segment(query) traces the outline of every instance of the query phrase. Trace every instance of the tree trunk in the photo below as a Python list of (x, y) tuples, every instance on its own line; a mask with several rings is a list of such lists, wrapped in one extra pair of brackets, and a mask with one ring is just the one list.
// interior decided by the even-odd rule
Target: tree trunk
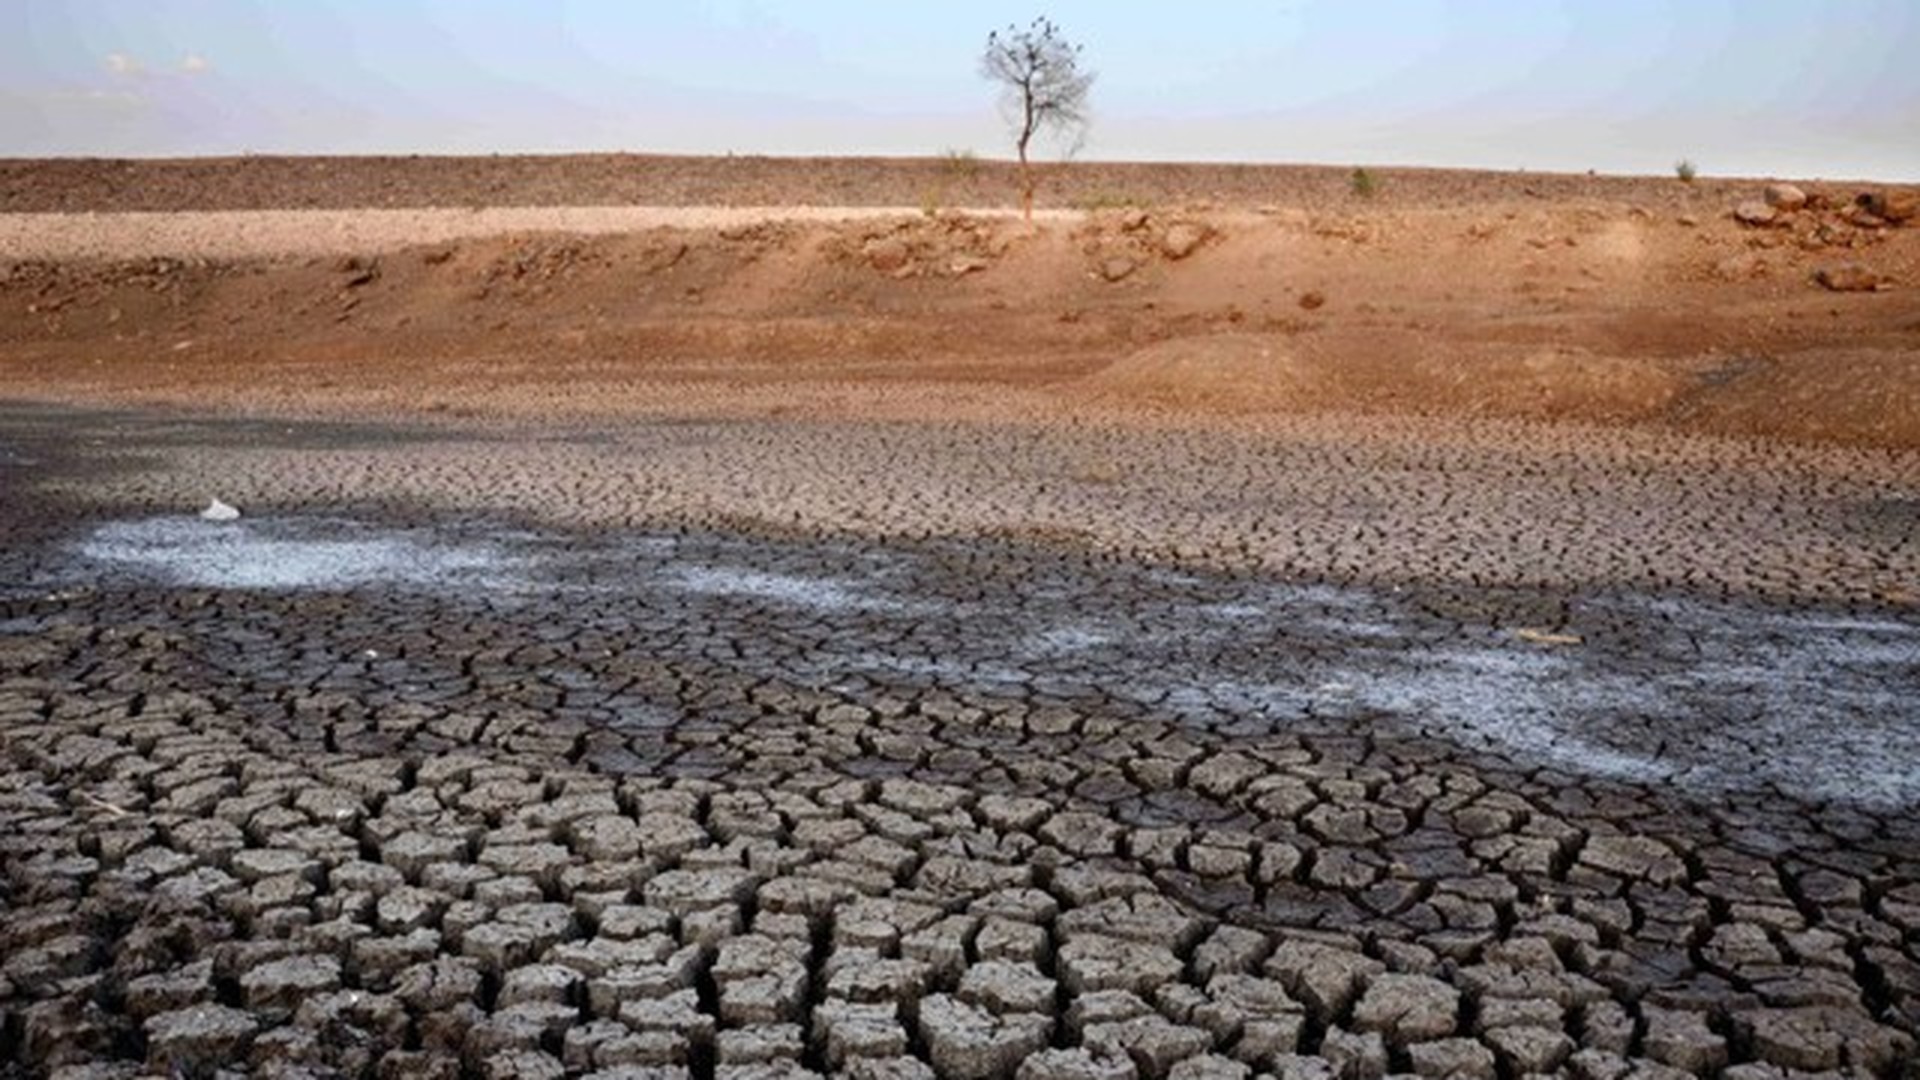
[(1031, 85), (1023, 87), (1024, 122), (1017, 145), (1021, 178), (1023, 218), (1027, 225), (1031, 226), (1034, 198), (1034, 186), (1028, 152), (1031, 140), (1036, 130), (1037, 122)]
[(1027, 149), (1027, 142), (1024, 138), (1020, 143), (1018, 149), (1023, 215), (1025, 222), (1031, 225), (1034, 199), (1034, 187)]

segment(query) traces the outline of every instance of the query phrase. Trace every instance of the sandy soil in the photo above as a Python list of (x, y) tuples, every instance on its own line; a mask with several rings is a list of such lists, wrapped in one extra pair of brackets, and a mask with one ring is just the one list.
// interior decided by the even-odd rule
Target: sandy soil
[[(1851, 185), (1807, 185), (1812, 204), (1765, 227), (1739, 223), (1731, 211), (1761, 196), (1761, 185), (1439, 172), (1410, 174), (1371, 200), (1340, 193), (1323, 170), (1081, 167), (1056, 172), (1057, 186), (1093, 186), (1124, 174), (1153, 194), (1222, 186), (1238, 199), (1048, 212), (1030, 227), (997, 210), (885, 210), (933, 163), (642, 161), (658, 206), (532, 205), (540, 197), (592, 202), (616, 170), (604, 159), (13, 164), (7, 173), (13, 209), (67, 205), (86, 212), (0, 214), (0, 370), (13, 397), (75, 402), (201, 403), (254, 410), (411, 412), (423, 407), (505, 415), (749, 414), (1047, 421), (1092, 412), (1208, 426), (1303, 414), (1378, 413), (1515, 418), (1899, 448), (1920, 447), (1920, 231), (1860, 216)], [(476, 183), (497, 192), (499, 207), (455, 209)], [(1815, 283), (1821, 274), (1871, 291), (1835, 292)], [(993, 193), (971, 182), (961, 193), (991, 206)], [(357, 201), (359, 209), (285, 209)], [(711, 205), (672, 206), (700, 193)]]
[[(835, 206), (691, 207), (677, 206), (524, 207), (300, 210), (220, 210), (13, 214), (0, 215), (0, 248), (16, 259), (44, 260), (165, 258), (239, 260), (295, 256), (385, 253), (416, 246), (538, 232), (600, 237), (653, 230), (736, 230), (770, 222), (822, 224), (897, 219), (914, 214), (911, 208)], [(986, 220), (1018, 216), (1007, 209), (970, 209), (959, 212)], [(1040, 211), (1039, 221), (1067, 220), (1071, 211)]]

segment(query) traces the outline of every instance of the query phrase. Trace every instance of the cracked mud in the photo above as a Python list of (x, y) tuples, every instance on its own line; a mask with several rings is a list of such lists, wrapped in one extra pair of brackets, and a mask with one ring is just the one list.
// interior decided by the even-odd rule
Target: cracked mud
[[(21, 478), (102, 466), (14, 417), (0, 432), (0, 481), (10, 484), (0, 569), (0, 1058), (18, 1075), (777, 1076), (1094, 1078), (1663, 1077), (1909, 1076), (1920, 1050), (1920, 620), (1898, 606), (1838, 602), (1817, 582), (1794, 597), (1601, 582), (1542, 585), (1323, 579), (1165, 564), (998, 539), (774, 536), (702, 526), (530, 523), (479, 512), (277, 507), (222, 524), (140, 503), (85, 504)], [(129, 429), (134, 448), (166, 461), (165, 446), (363, 438), (185, 425)], [(1876, 563), (1891, 579), (1910, 571), (1910, 546)]]

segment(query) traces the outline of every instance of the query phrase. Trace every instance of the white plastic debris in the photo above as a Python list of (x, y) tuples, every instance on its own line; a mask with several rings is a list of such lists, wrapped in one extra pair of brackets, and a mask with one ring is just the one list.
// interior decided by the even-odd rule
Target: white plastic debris
[(215, 497), (206, 508), (200, 512), (200, 517), (205, 520), (213, 522), (229, 522), (237, 520), (241, 517), (241, 513), (237, 508), (222, 501)]

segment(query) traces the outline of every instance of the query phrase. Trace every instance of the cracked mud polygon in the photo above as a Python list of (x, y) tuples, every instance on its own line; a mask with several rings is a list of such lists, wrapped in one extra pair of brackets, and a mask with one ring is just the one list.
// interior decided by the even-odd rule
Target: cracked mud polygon
[[(1908, 1076), (1920, 1017), (1920, 618), (1822, 585), (1791, 591), (1574, 575), (1552, 586), (1261, 570), (999, 538), (574, 522), (438, 504), (317, 505), (303, 497), (317, 449), (431, 461), (454, 434), (10, 408), (0, 432), (0, 476), (9, 486), (0, 594), (0, 1004), (7, 1069), (22, 1075), (712, 1076), (1195, 1077)], [(1915, 559), (1878, 522), (1836, 532), (1836, 559), (1867, 550), (1895, 577)], [(213, 476), (255, 496), (238, 522), (205, 522), (182, 491)], [(646, 469), (652, 434), (624, 429), (578, 442)], [(1755, 534), (1737, 545), (1759, 565), (1781, 541)], [(752, 425), (702, 433), (751, 443)]]

